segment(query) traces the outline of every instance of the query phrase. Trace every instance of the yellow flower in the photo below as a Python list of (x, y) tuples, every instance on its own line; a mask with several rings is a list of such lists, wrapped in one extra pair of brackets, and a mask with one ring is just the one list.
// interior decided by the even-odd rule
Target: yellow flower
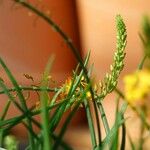
[(65, 94), (67, 95), (69, 93), (72, 83), (72, 78), (70, 76), (65, 82)]
[[(71, 77), (69, 77), (65, 82), (63, 86), (64, 88), (64, 89), (60, 95), (60, 99), (61, 97), (62, 99), (66, 96), (67, 96), (70, 90), (72, 83), (73, 82)], [(83, 89), (86, 89), (88, 85), (87, 84), (83, 75), (81, 78), (81, 80), (78, 87), (76, 88), (75, 93), (78, 95), (80, 95), (81, 92), (80, 89), (81, 91), (80, 87), (81, 85)], [(89, 100), (91, 100), (92, 96), (91, 97), (91, 92), (88, 90), (86, 93), (86, 98)], [(94, 89), (95, 92), (97, 90), (97, 86), (95, 84)]]
[(125, 97), (127, 101), (131, 104), (134, 104), (139, 101), (144, 99), (148, 94), (150, 90), (150, 71), (146, 70), (140, 70), (142, 71), (137, 71), (132, 74), (130, 74), (124, 77), (125, 89)]
[(92, 99), (92, 96), (90, 91), (89, 91), (87, 92), (86, 93), (86, 98), (88, 99)]
[(71, 88), (72, 84), (72, 78), (70, 77), (68, 77), (65, 82), (61, 87), (62, 89), (63, 87), (63, 89), (59, 96), (60, 96), (60, 99), (64, 99), (68, 94)]

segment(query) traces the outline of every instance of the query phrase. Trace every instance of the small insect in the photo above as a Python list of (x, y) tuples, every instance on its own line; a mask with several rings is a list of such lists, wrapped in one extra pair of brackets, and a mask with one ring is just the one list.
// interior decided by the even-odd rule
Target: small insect
[(23, 74), (26, 78), (32, 80), (34, 83), (34, 80), (32, 76), (28, 74)]

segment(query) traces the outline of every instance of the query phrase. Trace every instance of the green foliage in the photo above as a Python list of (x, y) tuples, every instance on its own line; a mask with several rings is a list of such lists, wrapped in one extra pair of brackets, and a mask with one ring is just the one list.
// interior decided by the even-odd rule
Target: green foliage
[[(101, 100), (105, 98), (105, 96), (111, 92), (116, 88), (118, 80), (119, 75), (122, 70), (124, 65), (123, 63), (125, 55), (124, 51), (126, 44), (126, 28), (122, 18), (119, 14), (116, 17), (117, 39), (116, 51), (114, 55), (114, 61), (110, 68), (111, 68), (111, 73), (106, 75), (105, 79), (101, 84), (101, 89), (100, 95), (98, 91), (94, 89), (91, 74), (92, 67), (88, 69), (87, 67), (90, 55), (88, 52), (84, 62), (83, 60), (75, 47), (70, 39), (52, 19), (37, 8), (28, 1), (20, 0), (12, 0), (15, 2), (28, 9), (46, 21), (63, 39), (72, 51), (79, 64), (76, 69), (73, 73), (69, 85), (66, 81), (61, 87), (56, 85), (53, 89), (50, 84), (49, 74), (51, 67), (52, 63), (52, 59), (47, 65), (42, 79), (41, 86), (36, 85), (32, 85), (28, 87), (23, 86), (18, 84), (18, 83), (9, 69), (2, 59), (0, 57), (0, 63), (13, 85), (13, 88), (8, 88), (4, 81), (0, 78), (0, 85), (1, 89), (0, 94), (4, 94), (8, 96), (9, 100), (5, 107), (1, 116), (0, 123), (0, 141), (2, 146), (4, 142), (5, 147), (9, 149), (11, 146), (10, 141), (15, 145), (17, 145), (12, 138), (8, 140), (7, 138), (12, 128), (19, 124), (23, 124), (28, 132), (29, 138), (29, 144), (26, 149), (49, 150), (51, 149), (56, 150), (60, 148), (66, 150), (70, 150), (72, 149), (69, 145), (65, 143), (64, 138), (63, 138), (67, 130), (67, 128), (74, 115), (82, 105), (86, 112), (91, 138), (92, 146), (93, 150), (105, 149), (107, 146), (109, 149), (118, 137), (118, 132), (121, 125), (123, 130), (122, 139), (122, 147), (121, 149), (125, 148), (125, 124), (124, 114), (127, 107), (127, 103), (124, 103), (121, 108), (116, 113), (116, 119), (112, 128), (111, 126), (110, 128), (104, 108)], [(32, 108), (27, 107), (24, 91), (30, 91), (38, 93), (40, 96), (40, 105), (37, 109), (35, 104)], [(15, 105), (16, 107), (23, 114), (8, 119), (7, 114), (10, 105)], [(103, 140), (101, 136), (100, 119), (102, 120), (105, 129), (106, 135)], [(56, 130), (59, 126), (63, 116), (67, 112), (69, 112), (67, 116), (62, 127), (58, 133)], [(97, 127), (94, 126), (94, 122), (91, 109), (91, 106), (94, 106), (94, 113), (96, 116), (96, 123)], [(43, 121), (39, 122), (33, 118), (37, 115), (40, 115), (42, 120)], [(41, 131), (38, 133), (34, 132), (33, 125), (37, 127)], [(28, 79), (35, 80), (31, 77), (27, 76)], [(96, 135), (96, 131), (98, 131), (98, 141)], [(118, 142), (115, 146), (116, 150), (118, 147)], [(51, 94), (53, 98), (49, 98), (49, 94)], [(16, 96), (13, 95), (13, 92), (16, 92)], [(19, 99), (19, 102), (16, 100)]]

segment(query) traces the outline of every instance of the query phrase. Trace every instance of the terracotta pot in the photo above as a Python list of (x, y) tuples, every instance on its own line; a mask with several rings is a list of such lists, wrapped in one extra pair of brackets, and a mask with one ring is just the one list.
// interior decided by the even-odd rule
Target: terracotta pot
[[(98, 80), (102, 79), (105, 73), (109, 71), (109, 67), (112, 62), (116, 44), (115, 16), (119, 13), (123, 17), (126, 25), (127, 31), (127, 45), (126, 50), (125, 67), (121, 76), (123, 76), (127, 73), (131, 72), (135, 70), (138, 64), (141, 59), (142, 49), (142, 43), (140, 40), (138, 33), (140, 32), (141, 22), (143, 15), (150, 15), (150, 1), (147, 0), (143, 2), (137, 0), (133, 1), (127, 0), (120, 0), (122, 1), (116, 0), (107, 1), (91, 0), (93, 1), (87, 0), (77, 0), (77, 5), (79, 22), (79, 26), (83, 56), (87, 53), (87, 50), (91, 50), (91, 63), (94, 63), (94, 73)], [(114, 100), (114, 96), (110, 96), (106, 97), (104, 104), (107, 114), (109, 122), (112, 126), (114, 120), (115, 104)], [(130, 131), (135, 131), (133, 137), (137, 139), (139, 125), (138, 121), (133, 113), (129, 113), (126, 115), (134, 118), (129, 121)], [(118, 86), (122, 86), (122, 81), (120, 81), (121, 84)], [(132, 123), (134, 119), (135, 124)]]
[[(30, 11), (22, 7), (17, 5), (10, 0), (6, 0), (1, 3), (0, 10), (0, 23), (0, 54), (19, 82), (19, 83), (24, 85), (31, 84), (31, 82), (24, 78), (23, 75), (25, 73), (32, 75), (37, 83), (41, 76), (43, 72), (46, 64), (51, 54), (55, 54), (56, 58), (52, 70), (52, 76), (54, 80), (58, 81), (59, 84), (63, 82), (70, 75), (72, 70), (75, 66), (76, 62), (72, 53), (70, 49), (66, 45), (58, 33), (57, 33), (44, 21), (40, 18), (35, 15)], [(77, 23), (74, 2), (69, 0), (64, 1), (56, 2), (52, 0), (47, 0), (42, 2), (32, 1), (34, 5), (35, 5), (43, 11), (52, 17), (52, 18), (71, 38), (77, 47), (79, 48), (79, 43)], [(20, 132), (19, 135), (23, 137), (25, 136), (23, 128), (18, 127), (15, 131), (15, 133)], [(18, 113), (13, 106), (8, 117), (11, 117), (18, 114)], [(75, 117), (74, 124), (82, 120), (83, 120), (82, 115), (82, 111), (83, 110), (79, 111), (81, 117)], [(5, 102), (6, 98), (5, 96), (1, 96), (1, 100), (0, 107), (2, 108)], [(27, 102), (31, 105), (35, 103), (35, 97), (33, 94), (32, 101)], [(3, 77), (9, 85), (11, 84), (4, 74)]]
[[(7, 0), (1, 4), (0, 10), (1, 14), (0, 18), (1, 20), (0, 30), (1, 36), (0, 34), (1, 48), (1, 55), (5, 60), (11, 69), (20, 73), (26, 72), (30, 73), (42, 73), (47, 62), (47, 61), (51, 54), (56, 54), (56, 59), (53, 68), (53, 72), (57, 73), (65, 73), (70, 72), (75, 65), (75, 60), (73, 55), (69, 48), (66, 45), (60, 36), (43, 20), (32, 13), (32, 12), (17, 5), (17, 7), (11, 0)], [(49, 14), (56, 23), (60, 25), (63, 30), (70, 36), (77, 47), (79, 47), (78, 35), (76, 25), (77, 25), (75, 12), (74, 3), (69, 1), (61, 2), (58, 3), (51, 0), (49, 2), (48, 0), (41, 3), (36, 1), (32, 3), (46, 13), (49, 12)], [(63, 75), (61, 79), (64, 79)]]

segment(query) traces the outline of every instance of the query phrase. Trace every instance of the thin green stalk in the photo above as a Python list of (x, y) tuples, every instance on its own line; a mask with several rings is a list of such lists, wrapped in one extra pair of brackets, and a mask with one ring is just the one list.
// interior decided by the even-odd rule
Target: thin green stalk
[[(83, 73), (82, 69), (78, 77), (77, 74), (77, 72), (75, 72), (73, 77), (71, 85), (68, 93), (67, 96), (68, 101), (67, 101), (62, 105), (61, 105), (57, 108), (53, 114), (53, 116), (52, 116), (50, 121), (51, 123), (49, 127), (49, 131), (50, 130), (54, 131), (60, 121), (62, 117), (64, 112), (75, 102), (76, 98), (74, 94), (81, 80)], [(86, 66), (86, 62), (85, 60), (85, 64)]]
[(115, 134), (125, 121), (126, 120), (122, 117), (125, 112), (127, 108), (128, 104), (126, 102), (122, 104), (124, 105), (121, 106), (121, 108), (118, 113), (117, 120), (114, 124), (113, 126), (106, 137), (104, 139), (102, 143), (102, 147), (104, 148), (108, 145), (112, 143), (112, 139)]
[[(137, 113), (138, 116), (140, 116), (141, 121), (143, 125), (144, 126), (149, 130), (150, 129), (150, 125), (147, 123), (144, 112), (139, 109), (138, 109), (133, 106), (131, 106), (133, 110)], [(118, 89), (117, 90), (117, 87), (115, 91), (119, 94), (117, 95), (121, 95), (119, 96), (124, 99), (125, 97), (122, 92)], [(142, 148), (143, 142), (144, 142), (142, 138), (144, 137), (141, 137), (140, 143), (141, 141), (139, 149), (141, 150)], [(141, 134), (143, 134), (144, 130), (142, 126), (141, 129)], [(145, 61), (141, 62), (144, 63), (144, 62)], [(141, 66), (143, 66), (142, 64)]]
[(27, 111), (28, 109), (26, 103), (26, 101), (21, 91), (17, 82), (8, 68), (2, 59), (1, 57), (0, 59), (0, 63), (7, 74), (12, 83), (16, 89), (16, 91), (20, 100), (23, 110)]
[[(18, 121), (20, 122), (18, 123), (23, 122), (23, 125), (30, 131), (33, 136), (35, 136), (35, 139), (39, 140), (37, 141), (41, 143), (43, 139), (39, 139), (41, 138), (37, 136), (30, 128), (27, 124), (22, 121)], [(60, 144), (65, 150), (72, 150), (72, 148), (67, 145), (64, 141), (61, 141)], [(40, 124), (35, 120), (32, 118), (33, 123), (40, 129), (41, 129), (41, 124)], [(58, 137), (52, 133), (52, 138), (56, 140), (58, 139)], [(7, 132), (7, 129), (9, 132), (11, 124), (9, 127), (5, 129), (6, 131), (4, 132)], [(14, 120), (13, 123), (15, 122)]]
[(11, 102), (22, 112), (24, 112), (24, 111), (18, 102), (14, 100), (14, 96), (13, 98), (12, 94), (10, 94), (5, 84), (1, 81), (0, 82), (0, 86), (4, 91), (5, 93), (8, 97)]
[[(114, 137), (111, 144), (111, 149), (113, 150), (117, 150), (118, 149), (119, 139), (119, 129), (118, 129), (114, 136)], [(119, 102), (120, 96), (117, 96), (116, 99), (116, 107), (115, 111), (116, 109), (115, 114), (115, 123), (116, 125), (118, 120), (119, 106)]]
[(101, 116), (103, 124), (105, 129), (106, 135), (108, 134), (110, 130), (108, 122), (105, 111), (104, 110), (103, 106), (101, 102), (96, 103), (98, 104), (98, 106)]
[[(122, 125), (122, 134), (121, 147), (120, 149), (123, 150), (125, 150), (126, 142), (126, 130), (125, 121)], [(123, 115), (122, 118), (124, 119)]]
[[(4, 120), (7, 114), (9, 107), (11, 103), (12, 102), (8, 100), (4, 108), (0, 118), (0, 122)], [(0, 146), (2, 146), (3, 140), (3, 129), (1, 129), (0, 132)]]
[[(23, 111), (22, 107), (20, 107), (20, 105), (15, 101), (13, 96), (8, 92), (7, 88), (3, 82), (4, 81), (0, 81), (0, 85), (5, 92), (5, 93), (9, 98), (9, 100), (15, 104), (20, 111), (24, 113), (24, 109)], [(29, 117), (28, 115), (29, 114), (25, 112), (27, 115)], [(5, 111), (4, 111), (4, 113), (7, 113)], [(2, 124), (4, 122), (3, 120)], [(4, 116), (3, 115), (3, 117), (4, 117)], [(26, 117), (26, 116), (25, 115), (25, 117)], [(13, 122), (13, 124), (14, 124), (14, 123)], [(12, 124), (11, 123), (11, 125), (12, 125)], [(4, 115), (5, 115), (5, 114), (4, 114)]]
[(98, 145), (101, 145), (101, 135), (100, 122), (99, 118), (97, 105), (98, 105), (95, 101), (93, 97), (93, 99), (92, 102), (93, 100), (94, 109), (96, 120), (97, 129), (98, 135)]
[[(66, 150), (71, 150), (73, 149), (62, 140), (60, 142), (60, 146)], [(32, 120), (34, 124), (35, 125), (40, 129), (42, 129), (42, 127), (40, 123), (34, 119)], [(52, 136), (53, 140), (58, 140), (59, 137), (57, 136), (53, 133), (51, 133), (51, 138)], [(40, 133), (38, 136), (38, 138), (41, 138), (42, 137)], [(24, 125), (28, 128), (30, 128), (26, 125)], [(42, 139), (39, 140), (42, 141), (43, 141), (43, 137)], [(39, 144), (39, 143), (38, 142), (38, 144)], [(39, 147), (38, 146), (38, 148), (39, 148)]]
[(56, 140), (56, 142), (54, 144), (53, 149), (55, 149), (55, 150), (59, 147), (59, 143), (60, 143), (64, 135), (71, 120), (78, 109), (80, 105), (86, 97), (86, 94), (89, 89), (88, 87), (84, 92), (83, 90), (82, 96), (81, 94), (80, 100), (77, 101), (75, 106), (66, 119), (58, 136), (58, 140)]
[(4, 138), (3, 134), (3, 130), (0, 129), (0, 147), (2, 147), (3, 139)]
[(6, 116), (11, 103), (11, 102), (12, 101), (8, 100), (4, 108), (0, 118), (0, 121), (3, 121), (4, 120)]
[[(9, 123), (9, 125), (8, 126), (3, 128), (4, 133), (7, 134), (9, 133), (10, 129), (16, 125), (18, 123), (23, 123), (23, 124), (28, 130), (32, 136), (33, 139), (33, 137), (39, 141), (40, 141), (40, 140), (30, 126), (27, 124), (26, 123), (24, 120), (18, 120), (20, 121), (16, 120), (12, 121), (14, 122)], [(37, 125), (36, 123), (38, 122), (32, 118), (33, 123)], [(30, 146), (32, 149), (31, 145)]]
[[(50, 88), (48, 87), (44, 88), (33, 86), (29, 87), (23, 86), (19, 86), (20, 91), (45, 91), (52, 92), (56, 92), (60, 89), (58, 88)], [(10, 92), (15, 92), (16, 90), (15, 86), (14, 88), (11, 88), (7, 90)], [(4, 91), (0, 91), (0, 94), (4, 94), (6, 92)]]
[(2, 122), (0, 122), (0, 128), (4, 128), (4, 127), (9, 125), (15, 122), (20, 122), (25, 118), (25, 114), (23, 115), (19, 115), (21, 116), (14, 117), (10, 119), (5, 120)]
[[(28, 107), (27, 109), (26, 101), (22, 93), (19, 88), (19, 86), (17, 82), (8, 68), (2, 59), (1, 57), (0, 59), (0, 63), (5, 71), (7, 75), (16, 89), (16, 91), (17, 93), (22, 106), (22, 109), (26, 112), (28, 112)], [(29, 133), (28, 131), (30, 144), (31, 146), (31, 150), (34, 150), (34, 141), (31, 134), (30, 135), (30, 131)], [(27, 116), (27, 121), (32, 130), (33, 130), (32, 127), (31, 121)]]
[[(65, 150), (73, 150), (70, 146), (63, 141), (61, 139), (60, 143), (60, 147), (61, 145), (64, 149)], [(52, 138), (56, 141), (58, 138), (59, 137), (55, 135), (53, 134), (52, 133)]]
[[(52, 119), (50, 121), (51, 123), (49, 128), (53, 131), (57, 126), (61, 119), (63, 114), (68, 108), (69, 107), (75, 102), (77, 98), (73, 96), (75, 96), (74, 93), (76, 92), (77, 86), (78, 88), (80, 83), (82, 76), (83, 78), (83, 71), (82, 69), (77, 77), (78, 71), (78, 66), (73, 75), (73, 79), (72, 79), (70, 88), (67, 94), (68, 102), (66, 101), (67, 102), (63, 104), (65, 105), (62, 105), (56, 109), (55, 113), (54, 111), (52, 118), (51, 116)], [(84, 65), (85, 67), (87, 64), (89, 59), (90, 53), (88, 53), (85, 60)]]
[[(68, 101), (67, 101), (63, 104), (58, 107), (53, 114), (50, 120), (51, 124), (49, 126), (49, 130), (52, 131), (50, 130), (54, 131), (60, 121), (62, 117), (64, 112), (65, 112), (68, 107), (67, 108), (68, 103), (70, 107), (71, 106), (73, 102), (74, 102), (76, 98), (74, 97), (73, 96), (77, 87), (78, 87), (78, 83), (79, 84), (83, 74), (83, 72), (82, 70), (79, 76), (77, 76), (77, 74), (78, 68), (77, 68), (74, 74), (71, 84), (70, 88), (68, 92), (67, 97)], [(87, 62), (86, 62), (88, 58), (87, 56), (85, 63), (85, 66)]]
[(78, 102), (71, 112), (68, 116), (64, 123), (60, 132), (58, 136), (58, 138), (54, 144), (53, 149), (56, 150), (58, 149), (63, 137), (70, 122), (75, 113), (79, 107), (81, 103), (81, 101), (82, 99), (79, 101)]
[(72, 42), (72, 41), (63, 31), (50, 17), (39, 10), (31, 4), (25, 1), (21, 0), (13, 0), (14, 2), (19, 3), (23, 6), (32, 11), (47, 22), (55, 31), (59, 33), (59, 34), (63, 39), (65, 42), (70, 48), (73, 52), (76, 57), (77, 61), (78, 59), (82, 68), (83, 67), (83, 63), (78, 50), (76, 49)]
[[(44, 142), (43, 149), (46, 150), (51, 150), (52, 148), (51, 142), (51, 138), (49, 132), (49, 111), (47, 109), (49, 99), (47, 91), (42, 91), (40, 94), (41, 107), (42, 111), (41, 113), (42, 123), (43, 121), (42, 126), (42, 134)], [(43, 77), (41, 83), (41, 88), (44, 88), (49, 87), (48, 77), (54, 60), (54, 56), (52, 55), (48, 61), (48, 62), (45, 69)]]
[[(28, 112), (24, 112), (24, 111), (20, 105), (14, 100), (14, 98), (9, 92), (7, 88), (3, 82), (1, 81), (0, 80), (0, 85), (5, 92), (6, 95), (8, 96), (9, 100), (15, 104), (15, 107), (16, 105), (18, 109), (24, 114), (25, 113), (26, 114), (25, 117), (28, 116), (31, 121), (33, 119), (29, 116)], [(12, 125), (11, 123), (8, 129), (7, 127), (7, 131), (10, 127), (13, 127), (16, 123), (17, 122), (12, 122)], [(4, 122), (3, 120), (2, 124)]]
[[(21, 120), (25, 119), (25, 118), (27, 114), (28, 113), (23, 113), (25, 114), (16, 117), (10, 118), (12, 119), (5, 120), (2, 122), (0, 122), (0, 127), (5, 126), (15, 121), (20, 122), (21, 122)], [(69, 100), (67, 99), (63, 100), (62, 101), (51, 106), (48, 106), (47, 109), (48, 111), (57, 107), (61, 105), (67, 101)], [(31, 117), (37, 115), (41, 113), (41, 109), (39, 110), (38, 110), (30, 112), (30, 110), (29, 110), (28, 114), (29, 112)]]
[[(63, 141), (61, 141), (60, 145), (66, 150), (71, 150), (73, 149), (69, 146)], [(41, 129), (41, 125), (35, 120), (32, 120), (35, 125), (40, 129)], [(54, 134), (52, 132), (52, 138), (55, 140), (59, 138)], [(17, 118), (16, 116), (16, 120), (14, 117), (13, 119), (9, 124), (13, 123), (11, 122), (15, 123), (17, 119)], [(11, 124), (8, 128), (4, 129), (4, 130), (8, 131), (7, 130), (9, 131), (11, 128), (10, 129)], [(24, 123), (25, 127), (30, 130), (28, 125)], [(31, 131), (33, 133), (31, 133), (34, 137), (35, 135), (35, 133)], [(20, 115), (20, 119), (24, 120), (22, 119), (24, 118), (21, 118), (22, 117), (24, 116), (21, 116)], [(36, 138), (39, 142), (40, 139), (37, 137)], [(22, 122), (24, 122), (20, 120), (18, 122), (18, 123)], [(19, 116), (18, 118), (19, 119)]]
[[(142, 120), (145, 126), (148, 130), (150, 130), (150, 126), (148, 122), (147, 122), (144, 114), (142, 110), (141, 112), (141, 110), (136, 108), (137, 107), (131, 106), (133, 110), (137, 113), (138, 117), (139, 115)], [(115, 91), (122, 99), (125, 99), (125, 97), (122, 91), (116, 88)]]
[(147, 55), (144, 55), (141, 61), (138, 66), (138, 70), (142, 70), (143, 67), (146, 59), (147, 57)]
[(62, 116), (63, 116), (66, 109), (66, 107), (69, 101), (59, 106), (55, 111), (52, 116), (50, 120), (49, 129), (49, 131), (52, 131), (50, 132), (54, 131), (61, 120)]
[(29, 126), (24, 122), (22, 122), (22, 123), (31, 134), (37, 141), (38, 139), (38, 142), (41, 142), (40, 138), (39, 138), (35, 132), (29, 127), (31, 126)]
[(116, 88), (115, 87), (115, 92), (123, 99), (125, 99), (125, 97), (123, 93), (120, 89)]
[[(101, 136), (100, 122), (98, 111), (98, 103), (97, 105), (96, 100), (94, 97), (95, 92), (94, 94), (92, 87), (90, 90), (92, 98), (92, 102), (94, 107), (94, 111), (96, 119), (95, 121), (96, 121), (97, 130), (98, 136), (98, 145), (101, 146), (102, 137)], [(92, 72), (93, 66), (93, 65), (89, 68), (88, 73), (88, 77), (90, 78)]]
[(44, 92), (43, 94), (42, 92), (41, 96), (40, 100), (41, 98), (42, 108), (42, 114), (41, 112), (42, 120), (43, 132), (44, 144), (44, 148), (43, 146), (44, 150), (50, 150), (51, 149), (50, 140), (48, 127), (49, 121), (48, 112), (46, 108), (47, 106), (47, 97)]
[(85, 98), (84, 103), (84, 105), (86, 112), (88, 123), (90, 131), (91, 138), (93, 147), (94, 150), (97, 146), (96, 137), (94, 128), (93, 121), (90, 108), (89, 103)]
[[(12, 0), (14, 1), (21, 4), (23, 6), (29, 9), (39, 16), (43, 19), (58, 33), (66, 43), (68, 46), (72, 51), (75, 57), (79, 63), (82, 68), (88, 84), (89, 82), (90, 84), (90, 80), (87, 74), (87, 70), (86, 67), (84, 67), (83, 61), (79, 53), (79, 52), (73, 44), (72, 41), (63, 31), (51, 18), (43, 13), (31, 4), (28, 3), (28, 2), (20, 0)], [(92, 103), (93, 101), (95, 111), (96, 119), (97, 124), (99, 124), (98, 111), (97, 113), (96, 102), (94, 101), (93, 90), (91, 86), (90, 90), (92, 97)], [(98, 130), (99, 133), (100, 131), (99, 126), (97, 126)], [(100, 142), (100, 139), (99, 140)]]
[(62, 88), (60, 88), (55, 94), (52, 98), (51, 103), (50, 101), (50, 106), (53, 106), (54, 105), (56, 101), (58, 96), (61, 94), (62, 90)]
[[(141, 122), (140, 121), (141, 124), (140, 129), (140, 133), (139, 146), (139, 150), (143, 150), (143, 146), (145, 141), (144, 140), (146, 139), (143, 138), (145, 127), (145, 126), (142, 119), (140, 120)], [(142, 106), (141, 110), (142, 108), (141, 112), (142, 111), (144, 116), (146, 116), (146, 112), (145, 109), (146, 111), (145, 106)]]
[(139, 150), (143, 150), (144, 140), (143, 136), (144, 132), (144, 125), (141, 119), (141, 124), (140, 133), (139, 146)]

